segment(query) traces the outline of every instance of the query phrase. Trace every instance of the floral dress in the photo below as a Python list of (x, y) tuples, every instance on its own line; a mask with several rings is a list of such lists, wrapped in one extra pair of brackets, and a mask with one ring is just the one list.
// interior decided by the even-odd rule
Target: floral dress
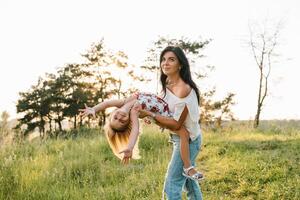
[(136, 96), (138, 101), (142, 107), (142, 109), (144, 109), (161, 115), (167, 117), (172, 117), (172, 113), (170, 112), (168, 104), (162, 99), (156, 95), (155, 94), (140, 92), (135, 94)]

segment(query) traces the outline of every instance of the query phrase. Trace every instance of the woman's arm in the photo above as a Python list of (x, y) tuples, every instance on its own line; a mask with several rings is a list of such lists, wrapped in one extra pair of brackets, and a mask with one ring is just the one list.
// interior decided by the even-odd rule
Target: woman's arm
[(187, 116), (188, 112), (187, 106), (186, 105), (178, 121), (175, 120), (175, 119), (168, 117), (167, 117), (145, 110), (139, 111), (144, 115), (152, 117), (158, 124), (158, 125), (174, 131), (180, 129), (182, 126)]
[[(174, 120), (176, 119), (166, 117), (159, 115), (155, 115), (151, 114), (155, 121), (156, 120), (158, 123), (158, 125), (162, 126), (174, 131), (179, 130), (182, 126), (184, 122), (185, 121), (189, 111), (187, 107), (186, 104), (182, 112), (178, 121)], [(177, 97), (182, 98), (186, 97), (191, 91), (191, 89), (189, 85), (187, 84), (183, 84), (180, 88), (176, 89), (170, 89)]]

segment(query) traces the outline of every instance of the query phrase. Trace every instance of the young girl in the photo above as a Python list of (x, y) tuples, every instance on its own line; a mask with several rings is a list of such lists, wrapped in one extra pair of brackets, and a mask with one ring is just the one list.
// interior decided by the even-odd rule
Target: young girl
[[(140, 92), (133, 95), (128, 98), (121, 100), (107, 100), (93, 107), (87, 107), (84, 109), (80, 109), (82, 116), (95, 115), (96, 112), (102, 111), (110, 107), (118, 107), (110, 115), (104, 128), (106, 137), (113, 152), (117, 157), (121, 159), (124, 164), (128, 163), (130, 158), (139, 159), (139, 154), (137, 145), (136, 145), (139, 133), (139, 123), (138, 118), (143, 118), (150, 115), (155, 121), (156, 115), (163, 115), (161, 116), (172, 118), (172, 113), (170, 113), (168, 105), (165, 101), (156, 95), (148, 93), (144, 93)], [(180, 153), (186, 170), (182, 174), (186, 177), (195, 180), (203, 180), (203, 175), (194, 169), (191, 165), (189, 157), (189, 133), (185, 128), (181, 128), (178, 130), (171, 130), (180, 136)], [(123, 157), (120, 155), (123, 153)]]

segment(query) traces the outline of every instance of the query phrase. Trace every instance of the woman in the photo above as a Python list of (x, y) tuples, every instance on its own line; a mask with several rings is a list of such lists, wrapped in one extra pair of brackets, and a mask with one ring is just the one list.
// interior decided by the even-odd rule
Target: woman
[(194, 180), (185, 177), (182, 173), (182, 168), (187, 172), (191, 171), (196, 172), (193, 166), (195, 166), (195, 161), (200, 149), (202, 137), (199, 122), (199, 92), (197, 86), (193, 81), (191, 75), (189, 63), (182, 49), (178, 47), (169, 46), (163, 50), (160, 56), (161, 81), (163, 93), (163, 99), (168, 103), (170, 111), (174, 113), (173, 117), (178, 123), (174, 123), (172, 120), (160, 115), (152, 115), (152, 113), (148, 111), (142, 111), (145, 115), (154, 116), (154, 118), (160, 126), (173, 130), (178, 130), (182, 125), (190, 132), (190, 141), (189, 145), (191, 166), (187, 168), (184, 168), (182, 160), (180, 156), (180, 140), (179, 136), (175, 134), (171, 134), (171, 140), (173, 143), (173, 150), (172, 157), (169, 163), (164, 185), (164, 192), (169, 200), (177, 200), (182, 198), (182, 189), (185, 188), (187, 192), (188, 199), (195, 199), (199, 200), (202, 199), (202, 194), (198, 182)]

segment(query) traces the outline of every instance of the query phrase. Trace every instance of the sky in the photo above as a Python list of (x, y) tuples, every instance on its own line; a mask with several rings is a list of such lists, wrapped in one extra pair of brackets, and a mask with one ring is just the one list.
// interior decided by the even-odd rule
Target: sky
[(130, 0), (126, 1), (118, 0), (29, 0), (0, 0), (0, 89), (1, 93), (0, 104), (0, 112), (7, 110), (13, 118), (17, 116), (15, 106), (19, 97), (18, 93), (26, 91), (33, 85), (37, 83), (38, 77), (48, 73), (54, 73), (66, 63), (81, 62), (80, 54), (85, 52), (93, 42), (99, 41), (103, 38), (108, 49), (124, 51), (129, 57), (129, 62), (138, 65), (146, 58), (146, 51), (159, 36), (174, 38), (186, 37), (193, 39), (213, 39), (203, 52), (205, 56), (201, 65), (207, 64), (215, 66), (215, 70), (209, 74), (209, 78), (203, 83), (209, 88), (215, 86), (217, 91), (216, 98), (221, 98), (230, 92), (235, 93), (236, 105), (232, 108), (237, 119), (253, 119), (256, 111), (258, 83), (258, 70), (250, 50), (244, 45), (243, 40), (247, 39), (249, 32), (248, 25), (250, 21), (269, 19), (274, 21), (283, 20), (284, 26), (280, 33), (280, 42), (278, 48), (280, 55), (272, 70), (270, 86), (270, 94), (266, 99), (260, 119), (300, 119), (300, 95), (298, 94), (300, 65), (299, 52), (300, 40), (300, 4), (295, 0), (233, 0), (221, 1), (187, 0), (183, 1), (175, 0), (153, 0), (149, 1), (139, 0)]

